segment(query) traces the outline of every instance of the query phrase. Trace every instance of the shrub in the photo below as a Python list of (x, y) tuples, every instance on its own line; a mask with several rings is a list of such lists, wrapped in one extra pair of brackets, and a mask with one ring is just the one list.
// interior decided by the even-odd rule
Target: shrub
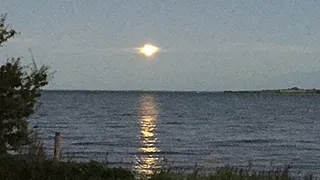
[(49, 180), (47, 179), (54, 180), (110, 180), (135, 180), (133, 173), (131, 171), (120, 168), (105, 168), (100, 164), (96, 162), (85, 163), (69, 162), (65, 162), (55, 163), (52, 161), (47, 161), (49, 160), (43, 162), (31, 161), (22, 157), (15, 156), (11, 155), (2, 155), (0, 158), (0, 179), (3, 180)]

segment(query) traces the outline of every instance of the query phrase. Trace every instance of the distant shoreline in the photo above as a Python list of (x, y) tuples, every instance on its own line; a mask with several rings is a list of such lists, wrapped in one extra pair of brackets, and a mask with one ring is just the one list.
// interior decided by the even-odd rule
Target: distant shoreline
[(224, 91), (224, 93), (271, 93), (288, 94), (320, 94), (320, 89), (303, 89), (295, 88), (291, 88), (289, 89), (283, 89), (267, 90), (255, 90), (249, 91), (251, 90), (243, 91)]
[(200, 91), (186, 90), (184, 91), (180, 90), (174, 91), (176, 90), (100, 90), (70, 89), (45, 89), (41, 91), (48, 92), (105, 92), (116, 93), (120, 92), (125, 93), (275, 93), (288, 94), (286, 93), (295, 94), (320, 94), (320, 89), (302, 89), (293, 88), (289, 89), (280, 89), (260, 90), (235, 90), (215, 91)]

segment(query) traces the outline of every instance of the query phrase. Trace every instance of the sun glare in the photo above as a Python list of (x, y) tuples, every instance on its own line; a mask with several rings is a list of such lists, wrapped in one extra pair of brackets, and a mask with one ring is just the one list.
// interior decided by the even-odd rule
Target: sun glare
[(143, 54), (147, 57), (150, 57), (156, 53), (159, 52), (160, 48), (157, 47), (153, 45), (149, 44), (145, 44), (143, 47), (139, 48), (137, 49), (139, 49), (139, 53)]

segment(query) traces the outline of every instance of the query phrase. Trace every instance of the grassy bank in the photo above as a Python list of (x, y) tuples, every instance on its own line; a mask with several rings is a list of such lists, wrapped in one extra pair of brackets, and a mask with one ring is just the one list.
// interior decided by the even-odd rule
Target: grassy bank
[(311, 175), (306, 175), (301, 178), (294, 177), (290, 175), (288, 168), (279, 169), (266, 171), (247, 171), (243, 169), (232, 167), (226, 166), (224, 167), (217, 168), (214, 172), (210, 173), (202, 173), (198, 171), (194, 171), (193, 173), (181, 173), (164, 171), (153, 175), (150, 179), (157, 180), (297, 180), (301, 179), (306, 180), (315, 180), (316, 178)]
[(2, 155), (0, 158), (0, 179), (3, 180), (86, 180), (90, 179), (94, 180), (105, 179), (109, 180), (114, 179), (118, 179), (131, 180), (135, 179), (133, 174), (131, 171), (120, 168), (106, 168), (102, 165), (96, 162), (85, 163), (69, 162), (60, 162), (56, 163), (51, 160), (39, 161), (31, 159), (22, 158), (17, 156), (7, 155)]
[[(96, 162), (83, 163), (75, 162), (61, 162), (55, 163), (50, 160), (38, 161), (38, 160), (22, 158), (17, 156), (7, 155), (2, 155), (0, 158), (0, 179), (3, 180), (140, 180), (148, 178), (142, 176), (131, 170), (120, 168), (106, 168), (103, 164)], [(163, 170), (156, 172), (151, 176), (148, 179), (155, 180), (286, 180), (295, 179), (290, 174), (288, 168), (266, 171), (256, 171), (258, 172), (244, 170), (226, 166), (227, 167), (217, 168), (213, 173), (203, 173), (197, 170), (193, 171), (192, 173)], [(310, 179), (308, 180), (316, 179), (311, 176), (306, 177), (301, 179)]]

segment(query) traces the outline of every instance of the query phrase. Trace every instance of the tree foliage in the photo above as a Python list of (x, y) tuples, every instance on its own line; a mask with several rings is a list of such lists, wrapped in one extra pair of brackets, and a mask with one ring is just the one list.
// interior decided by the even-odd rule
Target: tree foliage
[(13, 36), (17, 34), (17, 32), (13, 29), (9, 28), (9, 26), (5, 24), (6, 18), (7, 15), (5, 13), (4, 15), (0, 15), (0, 46), (9, 39), (13, 37)]
[[(42, 66), (39, 68), (36, 67), (22, 66), (20, 58), (12, 58), (7, 60), (6, 62), (0, 66), (0, 154), (6, 153), (10, 150), (17, 150), (24, 145), (28, 144), (30, 132), (28, 128), (28, 123), (27, 119), (34, 111), (37, 99), (40, 95), (40, 89), (48, 83), (48, 67)], [(6, 25), (6, 15), (2, 15), (0, 18), (0, 47), (11, 38), (15, 36), (18, 33), (13, 29)]]

